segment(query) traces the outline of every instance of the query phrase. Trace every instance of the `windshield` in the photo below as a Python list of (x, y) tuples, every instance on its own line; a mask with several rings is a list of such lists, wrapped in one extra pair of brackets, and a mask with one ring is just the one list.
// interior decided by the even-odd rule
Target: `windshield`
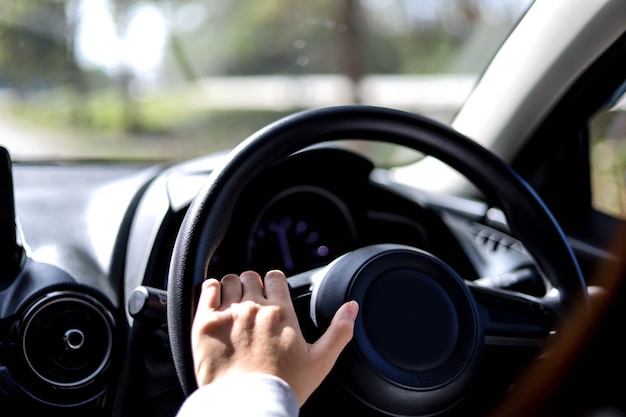
[(266, 124), (286, 114), (312, 107), (354, 103), (381, 105), (418, 112), (447, 123), (461, 105), (490, 58), (529, 5), (529, 0), (382, 0), (259, 1), (177, 0), (14, 0), (0, 4), (0, 144), (7, 147), (15, 160), (95, 159), (123, 159), (176, 160), (229, 149)]

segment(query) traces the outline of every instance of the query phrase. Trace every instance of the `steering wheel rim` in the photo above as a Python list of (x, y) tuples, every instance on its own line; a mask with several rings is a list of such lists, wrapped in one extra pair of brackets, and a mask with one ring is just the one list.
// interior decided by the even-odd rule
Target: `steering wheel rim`
[(475, 142), (446, 126), (423, 116), (393, 109), (360, 105), (350, 105), (303, 111), (281, 119), (254, 133), (233, 150), (225, 164), (213, 172), (188, 209), (176, 239), (169, 271), (167, 321), (173, 359), (179, 381), (186, 396), (198, 387), (194, 377), (189, 334), (194, 311), (193, 288), (206, 278), (207, 268), (211, 258), (225, 235), (238, 196), (250, 179), (272, 164), (306, 147), (324, 142), (345, 139), (357, 139), (388, 142), (408, 147), (432, 156), (451, 166), (466, 177), (503, 211), (512, 234), (522, 242), (555, 289), (540, 300), (558, 311), (565, 310), (573, 301), (586, 294), (584, 280), (573, 253), (560, 227), (540, 198), (524, 180), (499, 158)]

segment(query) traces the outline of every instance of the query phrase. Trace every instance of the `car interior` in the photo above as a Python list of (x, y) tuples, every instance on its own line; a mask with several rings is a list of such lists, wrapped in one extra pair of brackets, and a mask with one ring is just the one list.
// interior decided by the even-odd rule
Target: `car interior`
[[(617, 1), (605, 0), (596, 20), (556, 56), (575, 74), (560, 74), (552, 67), (540, 68), (551, 53), (546, 40), (525, 35), (536, 61), (525, 63), (543, 75), (532, 88), (494, 75), (507, 51), (506, 41), (450, 123), (417, 112), (364, 102), (294, 109), (266, 123), (231, 148), (184, 158), (150, 159), (62, 158), (58, 160), (24, 159), (0, 136), (0, 405), (2, 416), (32, 415), (114, 417), (136, 416), (173, 417), (186, 397), (196, 389), (189, 334), (201, 281), (251, 269), (261, 272), (277, 268), (287, 275), (293, 303), (305, 338), (314, 342), (328, 326), (336, 309), (350, 297), (361, 304), (354, 337), (327, 378), (300, 410), (301, 417), (342, 413), (363, 416), (625, 416), (626, 406), (622, 376), (626, 373), (624, 291), (626, 236), (626, 25), (601, 23), (626, 17), (626, 8)], [(583, 13), (590, 4), (535, 0), (523, 18), (554, 8), (554, 14)], [(529, 91), (515, 107), (505, 99), (482, 106), (481, 94), (494, 86), (504, 96)], [(382, 163), (375, 157), (402, 154), (401, 163)], [(432, 168), (431, 159), (446, 165), (446, 172)], [(511, 119), (500, 117), (511, 105)]]

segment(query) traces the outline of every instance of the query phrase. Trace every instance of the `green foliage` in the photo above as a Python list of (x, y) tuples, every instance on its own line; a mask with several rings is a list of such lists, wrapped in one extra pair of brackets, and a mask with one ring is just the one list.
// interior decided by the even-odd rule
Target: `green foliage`
[[(251, 110), (221, 110), (205, 108), (195, 108), (186, 104), (190, 101), (184, 97), (185, 93), (173, 91), (155, 95), (145, 99), (134, 101), (135, 111), (134, 128), (131, 132), (127, 127), (127, 116), (122, 95), (118, 92), (108, 89), (90, 92), (88, 96), (81, 96), (71, 88), (45, 91), (27, 101), (16, 101), (10, 109), (13, 115), (38, 126), (49, 129), (69, 132), (85, 141), (99, 142), (108, 140), (113, 146), (121, 140), (127, 141), (165, 140), (179, 144), (179, 148), (185, 148), (185, 153), (198, 154), (226, 150), (267, 124), (287, 114), (291, 111)], [(172, 156), (165, 154), (161, 156), (167, 157)]]
[(626, 218), (626, 190), (624, 172), (626, 172), (626, 136), (623, 129), (626, 124), (626, 112), (622, 111), (607, 111), (598, 113), (592, 121), (590, 132), (590, 156), (593, 203), (594, 207), (606, 213), (622, 218)]
[[(367, 10), (353, 0), (321, 0), (313, 2), (302, 1), (268, 0), (254, 2), (238, 0), (215, 3), (210, 17), (205, 20), (202, 26), (193, 32), (177, 34), (198, 75), (301, 74), (346, 73), (346, 56), (353, 60), (352, 64), (360, 66), (360, 73), (404, 74), (409, 73), (441, 73), (448, 68), (469, 33), (448, 31), (440, 21), (427, 26), (401, 15), (393, 19), (383, 19), (386, 10)], [(402, 10), (402, 2), (389, 1), (388, 6), (394, 14)]]
[(0, 85), (13, 88), (20, 91), (40, 89), (52, 85), (65, 82), (79, 71), (66, 44), (67, 24), (65, 13), (65, 4), (61, 1), (43, 4), (39, 2), (25, 1), (6, 2), (0, 9), (2, 16), (0, 23)]

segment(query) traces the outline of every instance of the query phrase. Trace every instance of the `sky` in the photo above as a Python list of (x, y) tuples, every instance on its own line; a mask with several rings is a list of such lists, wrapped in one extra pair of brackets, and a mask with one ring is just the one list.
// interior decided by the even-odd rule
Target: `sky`
[(131, 11), (128, 26), (120, 33), (114, 22), (111, 9), (108, 0), (80, 0), (77, 19), (78, 25), (76, 50), (80, 64), (86, 67), (103, 69), (110, 74), (114, 74), (124, 69), (141, 78), (151, 78), (157, 70), (163, 57), (163, 51), (167, 36), (167, 26), (161, 11), (155, 6), (149, 3), (138, 3)]

